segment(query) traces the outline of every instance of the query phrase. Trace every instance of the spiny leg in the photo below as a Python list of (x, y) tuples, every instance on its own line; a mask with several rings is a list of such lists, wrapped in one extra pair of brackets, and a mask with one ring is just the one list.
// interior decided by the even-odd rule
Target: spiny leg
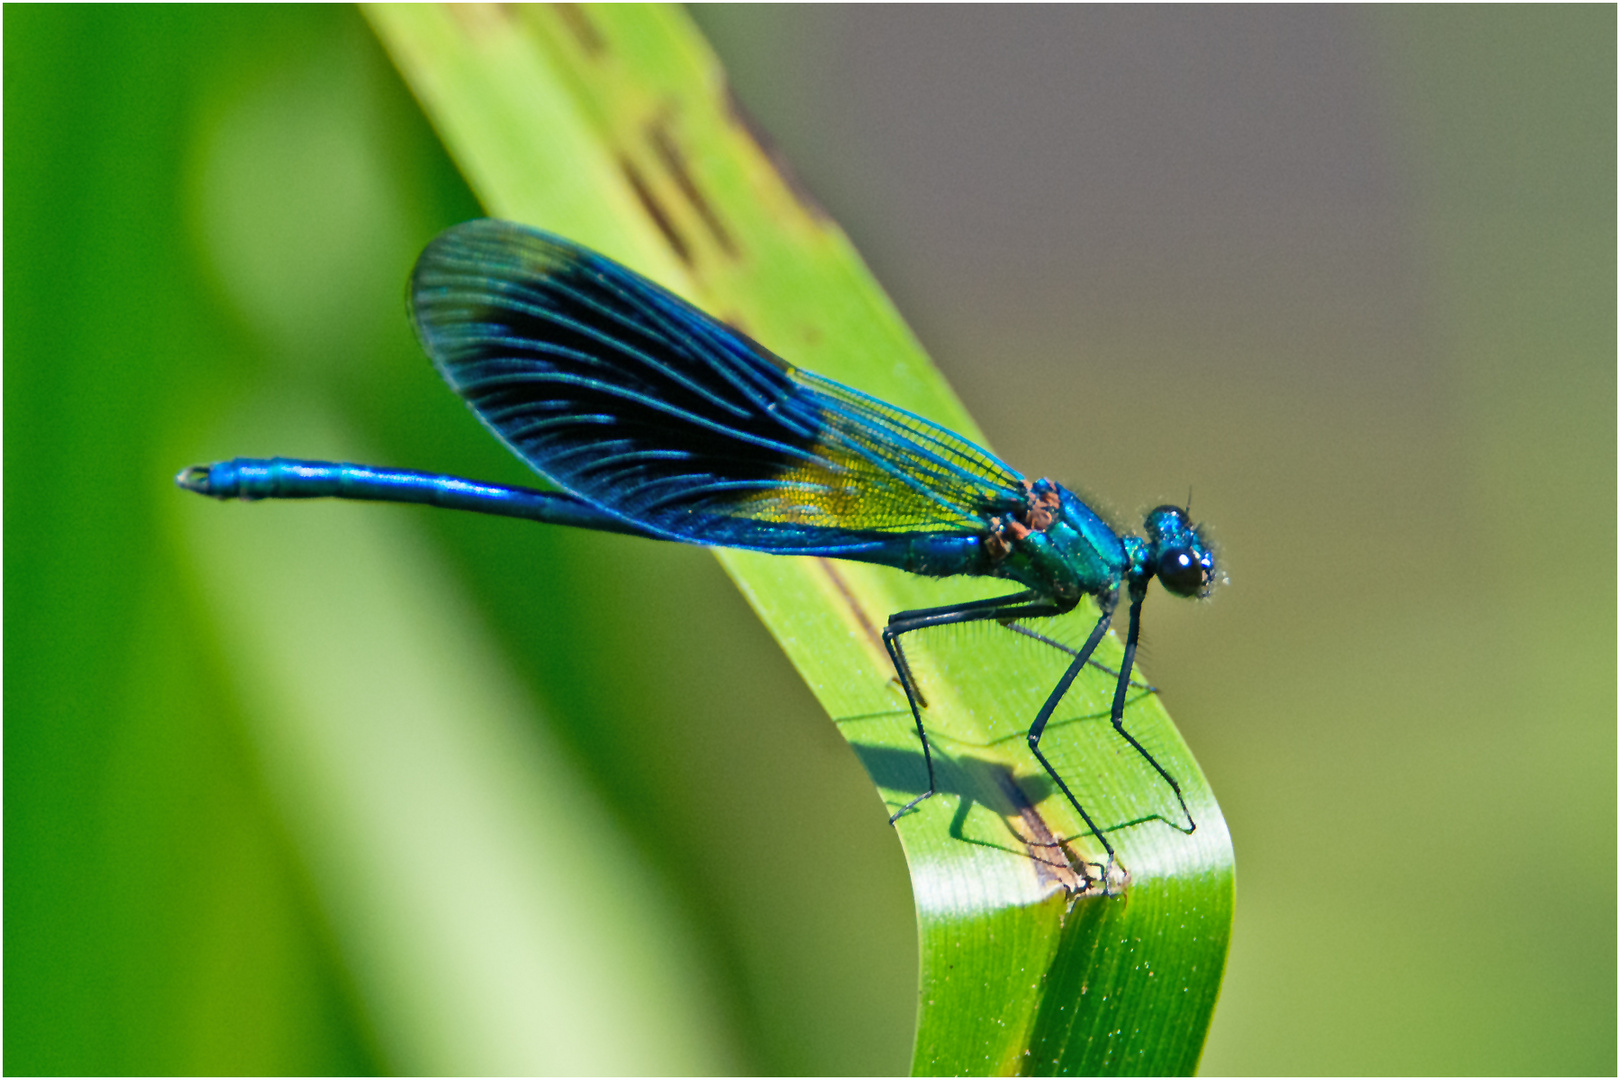
[(891, 824), (935, 793), (935, 775), (930, 746), (921, 717), (919, 702), (926, 703), (917, 687), (899, 640), (902, 635), (916, 630), (981, 620), (1011, 618), (1042, 617), (1060, 614), (1066, 609), (1054, 603), (1040, 600), (1035, 592), (1025, 592), (1004, 597), (966, 602), (961, 604), (899, 612), (891, 616), (881, 636), (907, 697), (924, 755), (928, 781), (925, 792), (910, 801), (889, 818)]
[(1010, 605), (1022, 605), (1037, 599), (1038, 594), (1027, 591), (1006, 597), (990, 598), (930, 608), (903, 611), (891, 615), (883, 636), (900, 680), (915, 713), (918, 706), (927, 707), (927, 700), (909, 669), (909, 664), (897, 641), (890, 647), (890, 638), (911, 630), (958, 622), (997, 617)]
[(1145, 586), (1139, 588), (1133, 585), (1130, 592), (1129, 624), (1125, 651), (1111, 709), (1111, 721), (1116, 732), (1130, 744), (1144, 760), (1150, 764), (1174, 791), (1182, 811), (1190, 824), (1185, 833), (1190, 834), (1196, 830), (1196, 823), (1189, 810), (1179, 783), (1156, 760), (1123, 726), (1123, 717), (1130, 672), (1132, 668), (1138, 641), (1140, 624), (1140, 611), (1146, 592)]
[(1107, 852), (1107, 864), (1103, 871), (1103, 879), (1107, 881), (1108, 867), (1116, 863), (1116, 853), (1103, 832), (1096, 824), (1057, 771), (1040, 751), (1039, 743), (1046, 726), (1057, 706), (1087, 662), (1109, 627), (1117, 599), (1117, 593), (1102, 600), (1102, 612), (1087, 640), (1078, 651), (1039, 711), (1028, 732), (1028, 743), (1032, 753), (1076, 810), (1085, 824)]

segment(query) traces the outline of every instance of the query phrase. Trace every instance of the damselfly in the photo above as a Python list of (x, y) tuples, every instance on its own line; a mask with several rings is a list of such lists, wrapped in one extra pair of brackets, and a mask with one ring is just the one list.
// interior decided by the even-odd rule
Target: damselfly
[(893, 614), (882, 633), (921, 741), (928, 788), (895, 812), (892, 822), (935, 793), (935, 770), (917, 685), (901, 638), (920, 629), (987, 620), (1005, 625), (1064, 614), (1089, 595), (1101, 613), (1028, 728), (1028, 748), (1114, 862), (1114, 847), (1039, 745), (1052, 714), (1107, 632), (1124, 586), (1129, 604), (1128, 633), (1110, 710), (1113, 728), (1169, 785), (1194, 829), (1180, 784), (1123, 725), (1147, 585), (1156, 577), (1175, 596), (1204, 596), (1217, 578), (1213, 550), (1184, 508), (1162, 505), (1146, 515), (1142, 537), (1118, 534), (1074, 494), (1045, 478), (1030, 482), (991, 453), (916, 415), (789, 364), (751, 339), (615, 262), (563, 239), (515, 224), (481, 219), (446, 230), (424, 250), (410, 280), (411, 314), (421, 341), (443, 377), (496, 436), (559, 491), (509, 487), (437, 474), (333, 462), (244, 458), (185, 469), (176, 478), (181, 488), (222, 499), (332, 497), (426, 504), (686, 543), (862, 561), (935, 577), (965, 575), (1004, 579), (1022, 588), (1010, 595)]

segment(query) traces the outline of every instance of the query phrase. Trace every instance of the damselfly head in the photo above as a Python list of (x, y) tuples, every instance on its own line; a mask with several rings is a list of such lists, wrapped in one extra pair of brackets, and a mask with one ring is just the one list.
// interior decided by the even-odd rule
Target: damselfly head
[(1146, 516), (1145, 529), (1151, 548), (1149, 565), (1167, 591), (1181, 597), (1206, 597), (1218, 579), (1213, 549), (1182, 508), (1166, 505), (1155, 508)]

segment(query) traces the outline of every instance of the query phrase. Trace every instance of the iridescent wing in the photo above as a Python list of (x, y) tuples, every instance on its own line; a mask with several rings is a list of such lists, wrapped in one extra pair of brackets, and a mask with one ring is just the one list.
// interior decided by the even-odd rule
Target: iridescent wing
[(673, 540), (784, 553), (846, 554), (898, 534), (977, 535), (989, 517), (1024, 505), (1023, 477), (984, 450), (928, 421), (788, 364), (742, 334), (609, 259), (556, 237), (510, 223), (483, 219), (458, 226), (436, 237), (419, 259), (411, 283), (412, 314), (419, 335), (442, 375), (492, 431), (549, 482), (612, 513)]

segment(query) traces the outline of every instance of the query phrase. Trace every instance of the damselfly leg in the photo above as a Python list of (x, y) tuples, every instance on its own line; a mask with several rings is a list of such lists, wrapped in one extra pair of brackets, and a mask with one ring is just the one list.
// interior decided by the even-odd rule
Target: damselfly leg
[(1026, 734), (1031, 752), (1105, 850), (1110, 865), (1117, 861), (1113, 845), (1039, 746), (1051, 716), (1087, 663), (1106, 671), (1117, 680), (1110, 713), (1113, 729), (1170, 785), (1189, 824), (1184, 831), (1191, 833), (1196, 827), (1178, 782), (1124, 726), (1125, 701), (1132, 686), (1152, 692), (1154, 688), (1134, 681), (1131, 677), (1139, 631), (1141, 598), (1133, 588), (1125, 656), (1118, 672), (1093, 659), (1093, 654), (1111, 624), (1117, 601), (1117, 592), (1099, 600), (1103, 610), (1085, 642), (1076, 650), (1038, 633), (1012, 624), (1017, 620), (1050, 617), (1072, 609), (1045, 599), (1033, 591), (959, 604), (897, 613), (891, 617), (882, 635), (911, 709), (923, 750), (928, 782), (925, 792), (908, 802), (890, 818), (892, 823), (935, 793), (936, 785), (930, 744), (920, 713), (927, 703), (899, 640), (912, 631), (970, 622), (994, 620), (1070, 655), (1072, 659), (1036, 715)]

